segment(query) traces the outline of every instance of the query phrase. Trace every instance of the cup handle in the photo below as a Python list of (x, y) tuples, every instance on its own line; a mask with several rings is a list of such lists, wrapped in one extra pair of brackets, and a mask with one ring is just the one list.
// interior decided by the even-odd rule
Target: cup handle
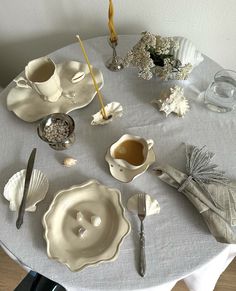
[(148, 146), (148, 150), (149, 150), (153, 147), (154, 143), (155, 142), (151, 139), (148, 139), (147, 142)]
[(18, 77), (20, 78), (14, 79), (15, 84), (16, 82), (17, 87), (24, 88), (31, 88), (31, 86), (29, 85), (27, 80), (23, 77)]

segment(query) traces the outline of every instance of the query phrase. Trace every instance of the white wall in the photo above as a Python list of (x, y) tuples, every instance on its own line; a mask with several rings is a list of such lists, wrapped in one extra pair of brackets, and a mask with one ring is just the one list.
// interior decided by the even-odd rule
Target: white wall
[[(0, 0), (0, 85), (6, 85), (16, 75), (23, 70), (26, 63), (31, 59), (45, 54), (75, 41), (74, 35), (79, 32), (83, 39), (108, 34), (107, 21), (108, 0)], [(180, 35), (190, 38), (202, 52), (215, 60), (224, 67), (236, 69), (236, 0), (113, 0), (115, 9), (115, 26), (119, 34), (126, 34), (139, 33), (146, 30), (163, 35)]]

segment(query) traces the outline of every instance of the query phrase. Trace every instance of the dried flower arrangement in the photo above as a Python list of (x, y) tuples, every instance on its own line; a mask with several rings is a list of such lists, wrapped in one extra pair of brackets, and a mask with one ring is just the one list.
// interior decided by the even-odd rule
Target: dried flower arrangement
[(124, 59), (123, 63), (126, 68), (131, 64), (139, 69), (138, 76), (144, 79), (149, 80), (155, 75), (159, 76), (162, 79), (167, 80), (173, 78), (179, 80), (186, 80), (193, 67), (191, 63), (183, 64), (180, 60), (175, 57), (175, 53), (179, 48), (179, 42), (178, 38), (166, 37), (162, 37), (158, 35), (151, 34), (150, 32), (143, 32), (141, 38), (135, 46), (129, 51)]

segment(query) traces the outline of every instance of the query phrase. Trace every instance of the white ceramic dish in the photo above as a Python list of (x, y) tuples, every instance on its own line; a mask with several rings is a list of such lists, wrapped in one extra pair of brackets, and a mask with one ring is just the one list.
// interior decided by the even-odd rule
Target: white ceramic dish
[[(43, 218), (43, 225), (45, 229), (45, 239), (47, 243), (47, 253), (49, 257), (55, 259), (64, 264), (72, 271), (78, 271), (88, 266), (100, 263), (106, 261), (111, 261), (117, 258), (120, 246), (124, 238), (130, 232), (130, 225), (125, 217), (124, 210), (121, 201), (121, 195), (118, 190), (109, 188), (101, 184), (95, 180), (90, 180), (80, 185), (74, 186), (68, 189), (60, 191), (55, 197), (51, 205)], [(101, 217), (101, 224), (96, 228), (91, 222), (91, 217), (95, 215)], [(77, 234), (80, 228), (86, 229), (86, 234), (82, 237)], [(77, 215), (80, 211), (82, 219), (77, 220)]]
[(91, 123), (91, 125), (104, 125), (111, 122), (112, 121), (116, 118), (118, 118), (122, 116), (123, 114), (123, 108), (120, 103), (116, 102), (111, 102), (106, 105), (105, 108), (106, 113), (109, 118), (106, 120), (105, 121), (102, 115), (101, 110), (95, 114), (91, 116), (93, 117), (93, 119)]
[[(40, 170), (34, 169), (32, 173), (31, 179), (28, 192), (26, 206), (26, 211), (33, 212), (36, 210), (36, 204), (45, 198), (47, 191), (48, 191), (49, 183), (48, 179)], [(3, 196), (10, 202), (9, 208), (13, 211), (18, 211), (20, 205), (22, 200), (24, 186), (26, 169), (23, 169), (12, 176), (7, 183), (4, 188)]]
[(135, 170), (129, 170), (115, 163), (114, 159), (113, 159), (110, 154), (110, 150), (109, 148), (106, 154), (105, 159), (109, 165), (110, 172), (113, 177), (118, 180), (126, 183), (130, 182), (146, 171), (149, 167), (149, 166), (155, 162), (155, 154), (152, 148), (148, 151), (148, 153), (147, 158), (145, 164), (141, 167)]
[[(11, 89), (7, 97), (7, 108), (12, 111), (21, 119), (28, 122), (33, 122), (53, 113), (68, 113), (72, 111), (86, 106), (92, 101), (96, 93), (90, 73), (87, 64), (83, 64), (75, 61), (70, 61), (55, 65), (56, 66), (59, 76), (63, 92), (61, 97), (55, 103), (45, 101), (31, 88), (25, 88), (15, 87)], [(102, 89), (104, 82), (102, 72), (95, 68), (93, 70), (99, 89)], [(85, 76), (79, 81), (75, 83), (73, 81), (73, 77), (79, 72), (84, 72)]]
[[(148, 216), (156, 214), (159, 214), (160, 210), (160, 206), (157, 200), (149, 195), (147, 193), (146, 195), (146, 215)], [(136, 194), (132, 196), (128, 199), (127, 205), (127, 209), (133, 213), (137, 215), (138, 215), (138, 195), (140, 194)]]

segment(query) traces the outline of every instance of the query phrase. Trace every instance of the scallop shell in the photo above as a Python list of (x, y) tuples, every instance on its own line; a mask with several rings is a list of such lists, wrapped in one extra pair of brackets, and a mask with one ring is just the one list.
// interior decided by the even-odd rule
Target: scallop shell
[[(150, 196), (151, 195), (146, 194), (146, 215), (150, 215), (157, 214), (160, 212), (160, 207), (158, 201)], [(127, 206), (128, 210), (136, 214), (138, 213), (138, 194), (136, 194), (132, 196), (128, 199)]]
[(92, 116), (93, 118), (91, 125), (104, 125), (111, 122), (114, 119), (122, 116), (123, 114), (123, 108), (120, 103), (116, 102), (111, 102), (105, 106), (106, 115), (109, 117), (107, 120), (104, 119), (101, 113), (101, 111), (98, 112)]
[(200, 64), (204, 59), (204, 58), (200, 52), (199, 52), (195, 46), (189, 39), (182, 37), (174, 37), (174, 40), (177, 40), (179, 43), (179, 48), (173, 52), (174, 56), (174, 58), (180, 60), (183, 66), (189, 63), (191, 64), (193, 68)]
[(170, 88), (170, 92), (169, 96), (164, 95), (159, 99), (153, 100), (152, 103), (156, 103), (158, 106), (160, 111), (164, 111), (166, 115), (166, 118), (171, 112), (175, 113), (180, 117), (184, 117), (184, 115), (188, 112), (190, 108), (188, 102), (188, 101), (184, 95), (184, 89), (178, 86), (173, 87), (175, 88)]
[[(36, 210), (36, 205), (39, 201), (43, 200), (48, 190), (49, 186), (49, 182), (47, 178), (40, 170), (34, 169), (32, 173), (31, 179), (28, 192), (26, 204), (26, 211), (33, 212)], [(24, 186), (26, 169), (23, 169), (12, 176), (7, 183), (4, 188), (3, 196), (7, 199), (10, 203), (9, 207), (11, 211), (18, 211), (20, 205), (22, 200)]]

